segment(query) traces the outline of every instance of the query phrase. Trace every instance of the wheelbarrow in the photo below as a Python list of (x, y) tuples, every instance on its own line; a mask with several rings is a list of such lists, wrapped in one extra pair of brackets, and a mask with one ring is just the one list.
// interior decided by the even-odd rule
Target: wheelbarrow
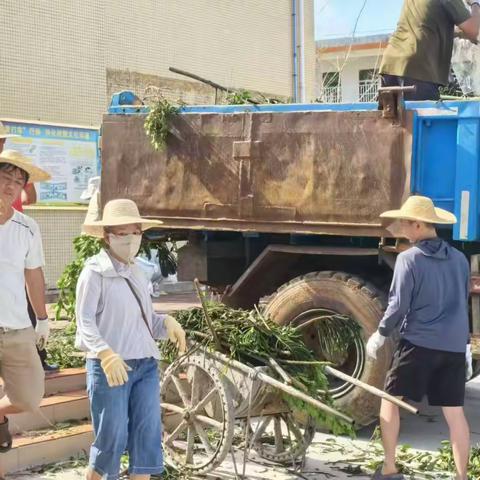
[[(260, 457), (279, 464), (294, 464), (304, 456), (313, 439), (317, 425), (312, 417), (291, 407), (285, 399), (286, 394), (347, 422), (354, 423), (350, 417), (289, 384), (286, 378), (282, 378), (281, 367), (269, 366), (253, 367), (232, 359), (224, 354), (197, 345), (190, 353), (178, 359), (165, 370), (161, 385), (161, 405), (163, 416), (163, 448), (166, 462), (176, 469), (191, 474), (205, 474), (217, 468), (233, 448), (235, 428), (240, 429), (240, 435), (235, 437), (246, 451), (254, 450)], [(375, 388), (362, 384), (372, 393), (388, 399), (412, 412), (417, 413), (415, 408)], [(338, 374), (357, 383), (362, 383), (326, 366), (330, 375)]]

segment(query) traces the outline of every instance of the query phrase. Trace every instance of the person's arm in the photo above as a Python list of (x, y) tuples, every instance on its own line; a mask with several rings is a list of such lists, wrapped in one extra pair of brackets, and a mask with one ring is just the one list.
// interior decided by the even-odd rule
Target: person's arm
[(101, 280), (100, 275), (90, 270), (86, 269), (81, 274), (77, 283), (76, 298), (76, 313), (77, 329), (85, 346), (92, 352), (97, 354), (110, 348), (101, 335), (96, 322), (96, 316), (101, 293)]
[(185, 353), (187, 347), (186, 340), (186, 334), (179, 322), (173, 317), (167, 314), (159, 314), (153, 313), (153, 336), (157, 339), (168, 339), (177, 346), (180, 354)]
[(49, 337), (49, 324), (45, 301), (45, 281), (43, 272), (44, 260), (42, 240), (38, 226), (34, 221), (30, 226), (29, 249), (25, 258), (24, 268), (24, 272), (27, 294), (37, 319), (35, 329), (37, 346), (40, 350), (44, 349)]
[(45, 301), (45, 281), (42, 267), (40, 267), (33, 269), (25, 269), (25, 280), (28, 296), (29, 299), (36, 316), (40, 321), (48, 318)]
[(34, 183), (27, 183), (21, 193), (21, 197), (22, 205), (28, 205), (35, 204), (37, 201), (37, 194)]
[(471, 8), (471, 17), (458, 25), (459, 29), (463, 32), (463, 36), (472, 42), (476, 44), (478, 43), (480, 30), (480, 2), (477, 0), (467, 0), (467, 2)]
[(414, 286), (414, 276), (411, 268), (404, 256), (400, 254), (397, 259), (395, 266), (393, 278), (389, 294), (388, 306), (378, 327), (378, 331), (382, 336), (387, 337), (391, 335), (395, 329), (404, 319), (410, 308)]
[(167, 316), (166, 314), (160, 314), (153, 311), (152, 316), (152, 331), (154, 339), (168, 339), (168, 334), (165, 325), (165, 320)]
[(388, 337), (392, 334), (395, 329), (404, 319), (410, 308), (414, 284), (414, 279), (413, 272), (402, 254), (397, 257), (393, 278), (389, 294), (388, 305), (383, 317), (379, 324), (378, 328), (370, 337), (366, 346), (366, 352), (369, 357), (377, 359), (377, 352), (383, 345)]
[(47, 318), (47, 314), (45, 304), (45, 281), (43, 271), (44, 261), (43, 246), (39, 228), (34, 221), (30, 226), (29, 247), (24, 264), (24, 270), (27, 293), (37, 318), (42, 319)]

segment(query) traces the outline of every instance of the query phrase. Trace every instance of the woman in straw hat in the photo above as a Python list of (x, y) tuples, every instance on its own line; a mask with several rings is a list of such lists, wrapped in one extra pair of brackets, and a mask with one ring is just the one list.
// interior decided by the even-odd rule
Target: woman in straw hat
[[(431, 405), (441, 406), (449, 428), (456, 468), (456, 480), (466, 480), (469, 451), (469, 429), (463, 410), (465, 391), (465, 379), (472, 376), (472, 363), (469, 341), (468, 299), (469, 295), (469, 265), (464, 255), (437, 236), (435, 224), (456, 224), (456, 217), (449, 212), (435, 207), (431, 199), (420, 196), (411, 196), (400, 209), (383, 213), (381, 217), (395, 222), (399, 228), (399, 235), (408, 239), (413, 246), (397, 256), (389, 297), (388, 306), (376, 332), (372, 335), (367, 344), (367, 354), (375, 360), (377, 351), (399, 326), (401, 339), (396, 351), (385, 384), (386, 391), (392, 395), (418, 402), (426, 395)], [(391, 403), (382, 399), (380, 418), (382, 438), (385, 454), (384, 464), (374, 475), (374, 479), (400, 479), (405, 478), (396, 469), (395, 454), (400, 425), (399, 408)]]
[[(0, 452), (6, 452), (11, 448), (12, 442), (8, 429), (8, 421), (6, 415), (37, 408), (44, 394), (44, 374), (35, 344), (42, 350), (47, 342), (49, 331), (48, 318), (45, 305), (45, 285), (43, 273), (44, 259), (42, 242), (38, 226), (33, 219), (13, 209), (12, 205), (28, 181), (36, 182), (49, 180), (50, 176), (32, 163), (20, 153), (12, 150), (5, 150), (0, 155), (0, 312), (0, 374), (2, 378), (6, 395), (0, 401)], [(28, 315), (25, 285), (37, 319), (37, 325), (34, 332)]]
[(108, 202), (105, 206), (102, 219), (84, 225), (83, 232), (104, 239), (105, 249), (87, 261), (78, 281), (76, 310), (77, 326), (76, 346), (87, 352), (87, 387), (90, 400), (95, 438), (91, 448), (87, 480), (94, 480), (103, 478), (118, 479), (121, 457), (126, 449), (129, 454), (129, 468), (130, 478), (139, 480), (149, 479), (151, 475), (163, 472), (163, 462), (161, 446), (161, 422), (159, 402), (159, 379), (157, 365), (159, 353), (155, 340), (168, 338), (177, 344), (181, 353), (186, 347), (185, 332), (172, 316), (156, 314), (153, 309), (146, 279), (134, 262), (140, 246), (143, 231), (158, 226), (163, 222), (141, 218), (136, 205), (132, 200), (118, 199)]

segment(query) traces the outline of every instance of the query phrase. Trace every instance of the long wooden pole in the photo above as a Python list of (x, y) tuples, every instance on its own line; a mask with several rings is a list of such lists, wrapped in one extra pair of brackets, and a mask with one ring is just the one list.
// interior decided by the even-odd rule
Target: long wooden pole
[(310, 396), (263, 373), (239, 362), (214, 351), (212, 351), (207, 353), (229, 366), (233, 366), (246, 374), (257, 378), (261, 381), (284, 392), (293, 397), (300, 399), (325, 412), (338, 417), (349, 423), (353, 424), (354, 420), (348, 416)]
[(359, 387), (365, 390), (374, 395), (382, 398), (389, 401), (406, 410), (414, 414), (419, 414), (418, 409), (405, 402), (400, 399), (389, 394), (373, 386), (367, 384), (359, 380), (344, 373), (329, 366), (326, 366), (325, 369), (326, 373), (327, 373)]
[(196, 289), (197, 295), (199, 297), (206, 320), (215, 342), (216, 348), (220, 351), (222, 350), (222, 346), (220, 341), (209, 316), (207, 308), (203, 294), (200, 288), (200, 283), (196, 277), (194, 280), (194, 285)]

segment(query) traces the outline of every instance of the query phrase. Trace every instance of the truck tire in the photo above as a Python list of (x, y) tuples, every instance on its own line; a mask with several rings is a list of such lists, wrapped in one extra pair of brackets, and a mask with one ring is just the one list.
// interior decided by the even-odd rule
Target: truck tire
[[(281, 286), (265, 307), (264, 311), (276, 324), (285, 325), (291, 323), (299, 324), (308, 319), (309, 312), (312, 316), (317, 309), (329, 309), (351, 317), (361, 326), (361, 339), (345, 353), (345, 357), (341, 360), (343, 364), (336, 367), (345, 373), (373, 386), (383, 389), (385, 375), (390, 365), (394, 344), (389, 338), (378, 352), (377, 361), (367, 357), (365, 351), (365, 344), (369, 337), (376, 330), (385, 308), (385, 295), (373, 286), (361, 278), (347, 273), (331, 271), (310, 273), (296, 278)], [(347, 383), (339, 382), (335, 379), (331, 379), (331, 391), (336, 407), (348, 414), (354, 419), (357, 426), (368, 425), (378, 417), (380, 402), (379, 398)], [(316, 352), (318, 357), (322, 358), (321, 352), (316, 351), (315, 344), (320, 345), (315, 341), (317, 329), (307, 327), (304, 334), (305, 343)]]

